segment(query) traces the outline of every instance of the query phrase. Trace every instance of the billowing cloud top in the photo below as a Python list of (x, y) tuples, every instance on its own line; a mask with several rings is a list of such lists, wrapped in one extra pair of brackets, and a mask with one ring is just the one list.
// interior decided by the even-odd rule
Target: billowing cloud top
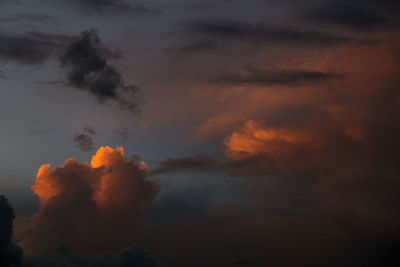
[(28, 253), (35, 254), (53, 250), (62, 245), (67, 246), (73, 250), (81, 250), (99, 248), (119, 247), (127, 245), (132, 241), (139, 218), (140, 209), (152, 200), (158, 192), (159, 188), (157, 181), (147, 179), (146, 171), (147, 167), (144, 162), (138, 163), (133, 160), (127, 160), (124, 156), (124, 151), (121, 147), (114, 149), (106, 146), (100, 148), (89, 163), (83, 162), (81, 163), (74, 159), (69, 159), (60, 167), (51, 170), (49, 164), (42, 165), (38, 171), (36, 181), (31, 187), (40, 200), (40, 209), (29, 222), (19, 228), (18, 236), (21, 240), (21, 244)]

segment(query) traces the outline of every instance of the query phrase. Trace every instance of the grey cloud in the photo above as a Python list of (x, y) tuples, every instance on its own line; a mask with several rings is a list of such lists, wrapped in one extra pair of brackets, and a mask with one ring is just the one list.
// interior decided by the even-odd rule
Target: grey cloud
[(97, 133), (95, 129), (92, 126), (88, 125), (83, 128), (83, 133), (79, 133), (75, 134), (73, 141), (78, 148), (85, 152), (92, 151), (94, 147), (92, 136), (97, 135)]
[(87, 127), (86, 125), (83, 129), (83, 132), (84, 130), (87, 134), (92, 135), (97, 135), (97, 132), (95, 128), (89, 125)]
[(333, 2), (326, 2), (318, 4), (306, 11), (303, 15), (304, 19), (319, 23), (328, 24), (351, 28), (366, 30), (374, 29), (379, 26), (387, 25), (389, 21), (388, 17), (378, 8), (371, 7), (362, 3), (357, 4), (346, 2), (337, 1)]
[(149, 13), (153, 13), (153, 10), (141, 4), (137, 3), (131, 3), (130, 1), (122, 0), (73, 0), (78, 4), (79, 4), (81, 8), (101, 13), (106, 13), (110, 14), (110, 12), (124, 13), (129, 14), (137, 14), (137, 15)]
[(268, 86), (269, 85), (298, 85), (308, 83), (313, 83), (328, 82), (342, 78), (343, 77), (337, 74), (318, 71), (295, 69), (265, 69), (267, 70), (258, 69), (250, 66), (245, 68), (243, 72), (239, 73), (228, 73), (222, 74), (210, 79), (211, 82), (223, 83), (232, 84), (252, 84)]
[(164, 161), (160, 162), (158, 166), (153, 170), (151, 172), (152, 175), (167, 173), (171, 173), (185, 171), (213, 171), (221, 169), (220, 162), (215, 159), (210, 157), (207, 155), (196, 155), (192, 157), (182, 158), (178, 158), (176, 159), (170, 158)]
[(292, 45), (305, 45), (322, 47), (327, 46), (337, 45), (354, 41), (354, 38), (328, 33), (308, 30), (299, 30), (292, 28), (260, 24), (252, 24), (245, 22), (234, 20), (226, 20), (211, 19), (207, 20), (186, 21), (183, 25), (187, 33), (219, 40), (232, 41), (239, 41), (255, 45), (281, 44)]
[(38, 32), (29, 32), (25, 34), (14, 34), (0, 33), (0, 59), (13, 62), (18, 64), (29, 65), (36, 65), (42, 63), (48, 59), (55, 51), (66, 43), (71, 40), (71, 37), (60, 34), (50, 34)]
[(93, 150), (93, 141), (91, 137), (87, 134), (76, 134), (73, 140), (76, 146), (82, 150), (82, 151), (87, 152)]
[(125, 85), (119, 71), (113, 66), (109, 65), (107, 61), (108, 49), (104, 46), (95, 30), (83, 31), (78, 39), (68, 45), (61, 55), (60, 60), (67, 74), (69, 84), (74, 87), (88, 92), (93, 95), (102, 103), (112, 100), (118, 104), (121, 109), (135, 112), (139, 112), (139, 107), (142, 101), (142, 95), (140, 89), (134, 85)]

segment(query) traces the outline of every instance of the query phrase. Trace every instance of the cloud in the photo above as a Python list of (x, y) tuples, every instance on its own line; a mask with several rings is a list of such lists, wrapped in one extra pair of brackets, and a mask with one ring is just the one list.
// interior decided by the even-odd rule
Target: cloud
[(97, 133), (95, 129), (91, 126), (86, 126), (83, 128), (83, 132), (85, 133), (79, 133), (75, 134), (73, 141), (74, 141), (75, 145), (83, 151), (86, 152), (93, 150), (93, 145), (94, 145), (93, 141), (92, 136), (97, 135)]
[(320, 47), (338, 45), (354, 41), (353, 38), (344, 36), (316, 31), (299, 30), (291, 28), (287, 28), (276, 26), (260, 24), (252, 24), (245, 22), (233, 20), (226, 20), (211, 19), (205, 20), (188, 21), (184, 23), (184, 27), (187, 32), (196, 36), (205, 37), (216, 40), (229, 42), (234, 41), (241, 42), (258, 46), (273, 45), (271, 44), (291, 45), (316, 46)]
[(196, 155), (196, 156), (184, 158), (179, 158), (175, 159), (171, 158), (161, 162), (159, 164), (155, 169), (151, 171), (152, 176), (156, 174), (171, 173), (185, 171), (211, 171), (215, 170), (220, 169), (220, 166), (216, 159), (210, 157), (206, 155)]
[(89, 125), (88, 125), (84, 127), (83, 130), (84, 131), (88, 134), (91, 135), (97, 135), (97, 132), (95, 128)]
[(104, 8), (108, 8), (120, 10), (125, 10), (130, 8), (130, 4), (127, 1), (123, 0), (75, 0), (78, 2), (82, 4), (93, 8), (97, 8), (101, 9)]
[(388, 24), (388, 18), (378, 9), (364, 4), (366, 3), (358, 4), (338, 1), (332, 2), (321, 4), (311, 8), (303, 14), (304, 18), (313, 22), (340, 26), (351, 28), (366, 30), (374, 29), (378, 26), (382, 26)]
[(5, 18), (1, 18), (0, 20), (4, 22), (14, 23), (23, 21), (40, 23), (47, 24), (54, 23), (56, 20), (56, 18), (52, 16), (45, 14), (22, 13), (21, 13), (17, 13)]
[(86, 134), (76, 134), (73, 140), (76, 146), (78, 147), (83, 151), (87, 152), (93, 150), (93, 141), (90, 135)]
[(24, 65), (35, 65), (40, 64), (49, 59), (51, 55), (66, 43), (71, 40), (71, 37), (59, 34), (51, 34), (36, 32), (29, 32), (25, 34), (14, 34), (0, 33), (0, 59)]
[(83, 252), (89, 250), (100, 250), (118, 248), (131, 244), (135, 237), (140, 218), (140, 210), (145, 206), (157, 195), (159, 188), (157, 181), (147, 179), (147, 167), (145, 163), (126, 159), (122, 148), (101, 147), (93, 157), (90, 163), (83, 162), (81, 163), (74, 159), (69, 159), (60, 167), (51, 170), (48, 164), (42, 165), (38, 171), (35, 183), (32, 185), (32, 189), (39, 198), (40, 206), (39, 210), (28, 222), (19, 222), (17, 235), (21, 245), (29, 256), (37, 256), (54, 253), (54, 249), (62, 245), (67, 246), (73, 252)]
[(124, 110), (130, 110), (134, 112), (138, 112), (142, 97), (140, 90), (136, 85), (125, 85), (120, 73), (115, 67), (108, 64), (107, 59), (110, 50), (103, 45), (95, 30), (83, 31), (79, 38), (68, 45), (60, 57), (61, 63), (67, 73), (68, 79), (70, 85), (79, 89), (84, 90), (95, 96), (102, 104), (110, 100), (119, 104), (120, 108)]
[(81, 9), (85, 11), (90, 11), (108, 15), (113, 14), (123, 14), (130, 15), (128, 14), (140, 15), (157, 12), (150, 8), (149, 8), (142, 4), (138, 3), (133, 3), (129, 1), (123, 0), (74, 0), (74, 2), (79, 5), (77, 6)]
[(302, 7), (301, 17), (306, 20), (318, 24), (330, 25), (349, 29), (360, 30), (368, 30), (383, 29), (388, 30), (398, 28), (400, 6), (398, 1), (392, 0), (365, 0), (345, 1), (341, 0), (335, 1), (330, 0), (322, 2), (313, 1)]
[(210, 79), (211, 82), (230, 84), (237, 85), (252, 84), (264, 86), (277, 85), (299, 85), (309, 83), (329, 82), (336, 79), (342, 78), (341, 76), (333, 73), (329, 73), (318, 71), (303, 70), (279, 69), (269, 69), (265, 70), (259, 69), (249, 66), (241, 73), (225, 73)]
[(22, 266), (22, 249), (13, 244), (11, 240), (13, 231), (13, 222), (15, 218), (14, 212), (12, 206), (8, 202), (8, 201), (4, 196), (0, 196), (0, 265), (3, 267), (17, 267)]
[(169, 159), (161, 163), (153, 171), (157, 173), (169, 173), (186, 171), (201, 172), (224, 172), (232, 177), (247, 179), (249, 184), (256, 179), (277, 179), (291, 183), (294, 187), (300, 184), (316, 204), (307, 215), (316, 216), (332, 221), (338, 229), (343, 229), (349, 240), (375, 240), (377, 244), (396, 243), (400, 233), (395, 225), (400, 223), (399, 193), (400, 189), (400, 163), (397, 155), (400, 148), (399, 136), (400, 100), (398, 92), (399, 78), (399, 66), (398, 37), (392, 37), (393, 39), (375, 47), (344, 47), (335, 52), (323, 52), (296, 58), (286, 64), (295, 63), (296, 68), (305, 69), (303, 65), (329, 71), (327, 73), (339, 71), (346, 74), (346, 79), (337, 86), (318, 84), (308, 84), (295, 90), (231, 90), (233, 89), (211, 91), (207, 104), (213, 108), (211, 115), (220, 114), (232, 115), (232, 120), (218, 120), (213, 124), (222, 124), (231, 129), (230, 133), (221, 132), (221, 145), (226, 159), (220, 160), (208, 156)]

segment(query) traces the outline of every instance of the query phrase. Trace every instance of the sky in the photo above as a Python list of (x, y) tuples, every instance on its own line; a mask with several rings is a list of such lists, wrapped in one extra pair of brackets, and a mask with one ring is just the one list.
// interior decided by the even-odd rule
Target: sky
[(398, 251), (400, 239), (400, 162), (398, 157), (400, 128), (400, 2), (395, 0), (38, 0), (0, 0), (0, 115), (2, 148), (0, 154), (0, 267), (101, 267), (300, 266), (399, 266)]

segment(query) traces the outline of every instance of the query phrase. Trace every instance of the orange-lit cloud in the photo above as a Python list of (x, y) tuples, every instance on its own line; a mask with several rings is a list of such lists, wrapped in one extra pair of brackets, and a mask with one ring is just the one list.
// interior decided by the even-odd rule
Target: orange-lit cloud
[(89, 163), (83, 162), (81, 163), (74, 159), (68, 159), (62, 166), (51, 170), (48, 163), (39, 168), (36, 180), (32, 187), (40, 202), (40, 209), (28, 222), (19, 224), (17, 233), (21, 246), (30, 254), (39, 254), (52, 251), (59, 246), (65, 245), (75, 250), (81, 250), (99, 248), (121, 247), (130, 244), (134, 238), (137, 225), (140, 219), (140, 209), (154, 198), (158, 192), (159, 186), (156, 181), (147, 179), (146, 168), (146, 163), (125, 159), (123, 147), (114, 149), (106, 146), (100, 148)]
[(282, 129), (271, 127), (267, 127), (254, 121), (248, 121), (240, 130), (233, 132), (231, 136), (227, 138), (224, 142), (227, 148), (226, 153), (228, 157), (234, 158), (248, 155), (252, 156), (261, 154), (265, 154), (273, 157), (278, 155), (280, 153), (284, 152), (286, 145), (291, 145), (304, 144), (315, 147), (321, 146), (322, 142), (319, 141), (309, 133), (302, 129)]

